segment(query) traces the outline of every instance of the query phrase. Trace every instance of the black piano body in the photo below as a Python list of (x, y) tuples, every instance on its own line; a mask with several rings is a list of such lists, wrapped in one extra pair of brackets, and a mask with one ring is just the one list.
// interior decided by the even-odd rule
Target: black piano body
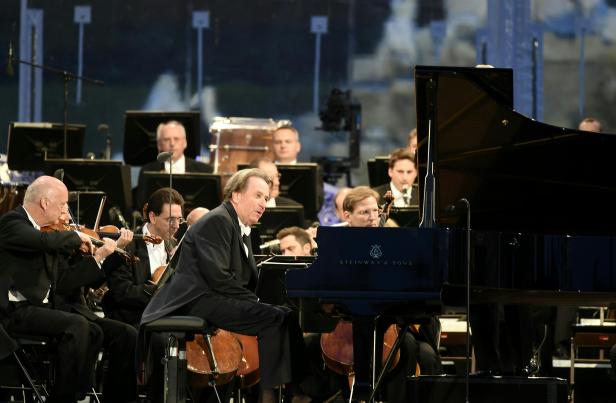
[[(470, 233), (470, 269), (471, 297), (474, 303), (607, 304), (616, 302), (616, 182), (612, 178), (612, 162), (616, 147), (616, 136), (558, 127), (535, 121), (513, 111), (513, 72), (509, 69), (489, 69), (416, 66), (415, 73), (420, 191), (420, 206), (433, 206), (433, 217), (424, 217), (424, 228), (372, 229), (342, 228), (320, 228), (318, 234), (319, 256), (309, 269), (287, 272), (286, 286), (289, 297), (316, 298), (342, 306), (350, 318), (369, 327), (376, 317), (435, 310), (440, 302), (453, 305), (464, 305), (466, 274), (466, 236)], [(374, 368), (357, 363), (356, 380), (362, 388), (369, 389), (374, 380)], [(450, 214), (450, 206), (463, 198), (469, 201), (472, 219), (470, 232), (466, 230), (466, 214)], [(424, 177), (433, 170), (433, 186), (425, 186)]]

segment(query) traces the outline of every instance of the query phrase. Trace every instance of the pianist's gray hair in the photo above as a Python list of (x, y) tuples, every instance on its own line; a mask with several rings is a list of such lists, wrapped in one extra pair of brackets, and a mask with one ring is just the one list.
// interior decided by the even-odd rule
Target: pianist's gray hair
[(272, 181), (268, 175), (262, 170), (257, 168), (252, 168), (248, 169), (244, 169), (237, 172), (229, 179), (224, 188), (223, 195), (225, 201), (231, 200), (232, 194), (235, 192), (241, 192), (245, 190), (251, 177), (257, 177), (263, 179), (268, 185), (270, 188), (272, 185)]

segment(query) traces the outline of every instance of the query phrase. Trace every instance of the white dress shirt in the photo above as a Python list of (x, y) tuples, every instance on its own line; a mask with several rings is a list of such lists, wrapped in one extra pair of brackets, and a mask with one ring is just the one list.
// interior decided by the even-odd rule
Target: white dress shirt
[[(173, 162), (173, 174), (182, 174), (186, 172), (186, 161), (184, 155), (182, 155), (178, 160)], [(166, 162), (165, 160), (164, 166), (165, 172), (169, 173), (170, 169), (170, 163), (168, 159)]]
[[(245, 235), (249, 237), (251, 232), (251, 227), (249, 226), (244, 225), (238, 217), (238, 221), (240, 226), (242, 241), (243, 241), (243, 236)], [(244, 250), (247, 257), (249, 256), (249, 252), (248, 247), (244, 242), (242, 242), (244, 245)]]
[[(158, 268), (167, 264), (167, 253), (163, 242), (156, 244), (154, 244), (146, 241), (146, 244), (148, 255), (150, 267), (150, 273), (153, 274), (156, 270)], [(151, 235), (148, 229), (148, 224), (146, 223), (143, 227), (142, 231), (144, 235)]]
[(409, 186), (406, 190), (406, 192), (402, 192), (401, 190), (397, 189), (393, 182), (390, 182), (390, 187), (392, 191), (392, 194), (394, 198), (393, 207), (406, 207), (410, 206), (410, 202), (412, 194), (412, 186)]

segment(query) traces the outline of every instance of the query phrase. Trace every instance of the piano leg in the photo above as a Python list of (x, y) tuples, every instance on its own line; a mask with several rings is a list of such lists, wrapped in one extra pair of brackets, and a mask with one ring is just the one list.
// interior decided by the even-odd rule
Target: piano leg
[(353, 329), (353, 358), (354, 382), (350, 397), (350, 401), (361, 400), (367, 400), (371, 393), (373, 380), (372, 372), (373, 352), (375, 345), (375, 318), (371, 317), (356, 317), (352, 319)]
[(376, 380), (381, 370), (382, 365), (383, 343), (384, 334), (386, 329), (375, 317), (356, 317), (352, 319), (353, 327), (353, 354), (354, 384), (351, 393), (351, 400), (362, 400), (367, 401), (372, 394), (376, 384)]

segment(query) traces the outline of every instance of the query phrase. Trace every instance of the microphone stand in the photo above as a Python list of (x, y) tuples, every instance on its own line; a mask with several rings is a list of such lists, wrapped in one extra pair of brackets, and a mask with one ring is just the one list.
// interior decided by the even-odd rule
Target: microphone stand
[(75, 79), (81, 80), (84, 82), (100, 86), (104, 85), (104, 81), (89, 78), (82, 76), (63, 70), (19, 59), (14, 57), (10, 52), (8, 63), (11, 64), (14, 62), (26, 65), (59, 75), (63, 77), (64, 97), (63, 102), (63, 139), (64, 141), (63, 158), (67, 160), (67, 137), (68, 115), (68, 83)]
[(470, 203), (467, 198), (462, 198), (458, 201), (465, 205), (466, 213), (466, 289), (466, 310), (467, 314), (466, 327), (466, 353), (465, 362), (466, 366), (465, 385), (465, 402), (469, 403), (469, 390), (470, 358), (470, 285), (471, 263), (470, 257), (471, 251), (471, 212)]

